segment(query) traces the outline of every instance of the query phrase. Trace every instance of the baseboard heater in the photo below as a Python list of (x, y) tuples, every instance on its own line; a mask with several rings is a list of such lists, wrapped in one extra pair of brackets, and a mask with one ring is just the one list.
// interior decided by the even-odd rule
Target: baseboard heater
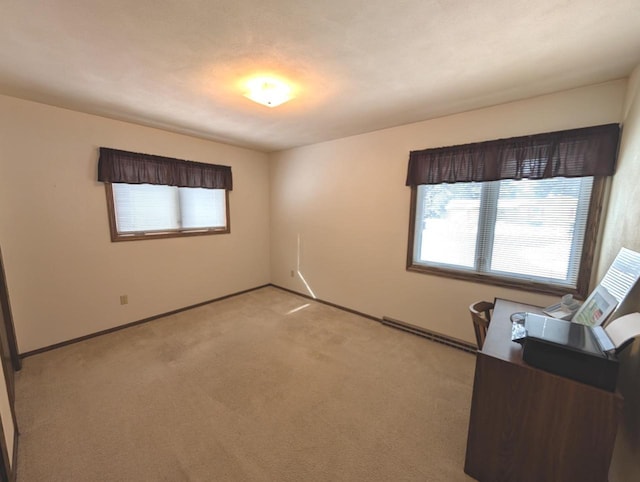
[(428, 339), (469, 353), (477, 354), (477, 347), (473, 344), (460, 340), (407, 323), (384, 316), (380, 319), (382, 324), (411, 333)]

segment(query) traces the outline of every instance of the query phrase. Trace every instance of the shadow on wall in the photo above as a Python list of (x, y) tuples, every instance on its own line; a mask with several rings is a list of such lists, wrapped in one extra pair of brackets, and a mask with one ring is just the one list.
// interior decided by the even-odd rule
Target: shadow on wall
[(618, 430), (617, 439), (610, 472), (610, 480), (622, 482), (634, 480), (640, 472), (640, 461), (638, 454), (631, 452), (630, 448), (640, 446), (640, 340), (636, 339), (631, 346), (620, 354), (620, 369), (618, 381), (618, 388), (624, 399), (623, 415)]

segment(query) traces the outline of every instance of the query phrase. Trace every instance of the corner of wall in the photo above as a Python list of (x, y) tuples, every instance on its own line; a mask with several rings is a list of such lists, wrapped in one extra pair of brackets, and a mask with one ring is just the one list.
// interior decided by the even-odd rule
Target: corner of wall
[(610, 193), (607, 204), (603, 209), (602, 234), (602, 240), (595, 278), (596, 282), (602, 278), (621, 247), (640, 250), (640, 236), (636, 233), (635, 220), (640, 212), (639, 204), (640, 200), (640, 193), (635, 188), (636, 179), (640, 174), (640, 121), (640, 64), (634, 70), (627, 84), (627, 92), (622, 113), (622, 133), (616, 171), (610, 183)]
[[(623, 125), (617, 170), (611, 182), (611, 194), (607, 208), (603, 232), (601, 254), (598, 267), (598, 280), (603, 276), (621, 247), (640, 251), (640, 234), (637, 229), (637, 220), (640, 215), (640, 191), (637, 187), (637, 179), (640, 174), (640, 65), (638, 65), (629, 78), (622, 116)], [(640, 352), (637, 343), (623, 351), (620, 357), (620, 371), (618, 379), (618, 389), (624, 398), (623, 411), (620, 422), (610, 470), (609, 478), (612, 482), (619, 481), (635, 480), (640, 472), (640, 461), (637, 456), (640, 445)], [(640, 306), (635, 306), (636, 311)]]
[(623, 122), (629, 115), (633, 104), (638, 97), (638, 94), (640, 90), (640, 64), (638, 64), (632, 72), (628, 80), (627, 85), (627, 92), (625, 97), (625, 101), (623, 109), (623, 114), (622, 116)]

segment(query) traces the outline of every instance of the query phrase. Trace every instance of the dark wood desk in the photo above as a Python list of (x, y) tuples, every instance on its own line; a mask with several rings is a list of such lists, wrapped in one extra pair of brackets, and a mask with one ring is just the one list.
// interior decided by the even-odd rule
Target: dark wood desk
[(622, 396), (534, 368), (523, 362), (521, 345), (511, 342), (510, 314), (521, 311), (540, 312), (538, 307), (498, 299), (483, 348), (477, 357), (464, 472), (482, 482), (604, 482), (608, 480), (608, 474), (622, 403)]

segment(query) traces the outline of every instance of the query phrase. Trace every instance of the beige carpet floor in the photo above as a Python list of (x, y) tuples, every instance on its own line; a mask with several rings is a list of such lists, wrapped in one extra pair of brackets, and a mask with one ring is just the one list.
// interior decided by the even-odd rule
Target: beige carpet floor
[(16, 381), (17, 415), (20, 432), (17, 482), (172, 481), (470, 481), (463, 468), (475, 356), (288, 293), (268, 287), (25, 359)]

